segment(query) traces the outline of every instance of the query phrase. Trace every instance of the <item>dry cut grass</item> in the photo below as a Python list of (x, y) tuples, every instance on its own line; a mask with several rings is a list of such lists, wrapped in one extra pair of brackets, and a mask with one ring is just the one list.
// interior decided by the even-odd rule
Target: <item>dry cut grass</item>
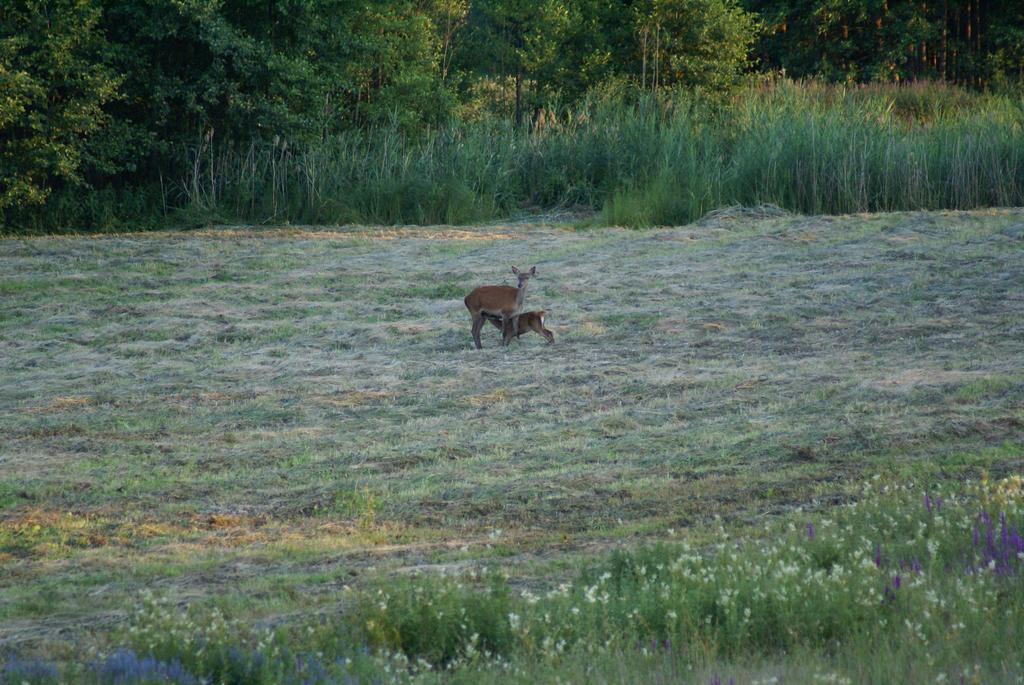
[[(844, 500), (861, 477), (877, 472), (942, 479), (989, 467), (995, 474), (1020, 468), (1024, 431), (1024, 213), (1017, 210), (802, 218), (763, 210), (722, 212), (690, 227), (643, 232), (609, 229), (578, 231), (551, 224), (492, 225), (474, 229), (298, 228), (0, 241), (0, 644), (62, 642), (100, 619), (114, 622), (130, 597), (145, 586), (185, 599), (241, 603), (256, 616), (284, 615), (330, 604), (339, 587), (390, 570), (487, 562), (505, 565), (524, 584), (542, 584), (560, 575), (577, 555), (675, 530), (679, 536), (718, 515), (737, 527), (797, 507)], [(509, 266), (538, 266), (525, 304), (547, 310), (555, 346), (529, 334), (503, 350), (493, 329), (483, 351), (474, 351), (462, 297), (477, 284), (510, 282)]]

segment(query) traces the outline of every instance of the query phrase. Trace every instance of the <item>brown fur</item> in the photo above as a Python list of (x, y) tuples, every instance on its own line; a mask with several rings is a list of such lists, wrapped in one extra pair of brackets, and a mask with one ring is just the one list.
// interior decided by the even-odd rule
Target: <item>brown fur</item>
[(476, 348), (481, 350), (480, 331), (486, 319), (497, 318), (502, 322), (499, 326), (502, 330), (502, 345), (507, 346), (513, 336), (518, 336), (519, 330), (518, 321), (529, 279), (536, 275), (536, 266), (532, 267), (529, 271), (521, 271), (513, 265), (512, 271), (517, 277), (517, 287), (491, 285), (478, 287), (467, 295), (464, 302), (472, 318), (472, 333)]
[[(546, 310), (523, 312), (519, 315), (519, 330), (516, 337), (521, 336), (524, 332), (532, 331), (545, 338), (550, 343), (554, 343), (554, 336), (552, 332), (544, 326), (543, 318), (546, 313)], [(495, 327), (501, 330), (502, 326), (500, 317), (485, 314), (484, 318), (491, 322)]]

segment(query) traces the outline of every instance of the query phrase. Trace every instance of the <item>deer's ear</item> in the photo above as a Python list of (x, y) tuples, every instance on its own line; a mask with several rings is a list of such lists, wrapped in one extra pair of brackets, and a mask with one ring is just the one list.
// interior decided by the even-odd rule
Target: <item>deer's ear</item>
[(529, 272), (531, 276), (536, 275), (536, 266), (532, 266), (534, 267), (531, 267), (530, 272)]
[(513, 266), (511, 268), (513, 274), (518, 275), (519, 275), (520, 272), (517, 267)]

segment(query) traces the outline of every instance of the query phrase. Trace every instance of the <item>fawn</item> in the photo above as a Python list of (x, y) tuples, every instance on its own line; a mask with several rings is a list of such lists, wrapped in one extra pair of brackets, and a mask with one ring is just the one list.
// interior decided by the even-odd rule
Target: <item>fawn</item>
[(528, 271), (521, 271), (513, 265), (512, 272), (518, 277), (517, 287), (500, 285), (480, 286), (467, 295), (464, 302), (472, 317), (472, 333), (476, 349), (482, 349), (480, 333), (487, 316), (500, 319), (502, 332), (502, 345), (506, 347), (512, 338), (519, 335), (518, 322), (527, 286), (528, 280), (537, 274), (535, 265)]
[[(523, 312), (519, 315), (519, 329), (516, 338), (527, 332), (532, 330), (546, 339), (548, 343), (554, 343), (554, 336), (552, 332), (544, 326), (544, 316), (547, 310), (541, 310), (537, 311)], [(500, 330), (502, 325), (500, 317), (484, 314), (484, 318), (491, 322), (494, 326)]]

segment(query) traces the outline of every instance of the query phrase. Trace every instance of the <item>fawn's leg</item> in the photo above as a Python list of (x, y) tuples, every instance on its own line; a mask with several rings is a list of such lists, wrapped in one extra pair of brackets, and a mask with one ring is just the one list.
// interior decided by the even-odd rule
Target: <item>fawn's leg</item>
[(530, 321), (529, 330), (532, 330), (542, 337), (546, 339), (548, 343), (554, 343), (554, 337), (552, 333), (544, 327), (541, 319), (535, 318)]

